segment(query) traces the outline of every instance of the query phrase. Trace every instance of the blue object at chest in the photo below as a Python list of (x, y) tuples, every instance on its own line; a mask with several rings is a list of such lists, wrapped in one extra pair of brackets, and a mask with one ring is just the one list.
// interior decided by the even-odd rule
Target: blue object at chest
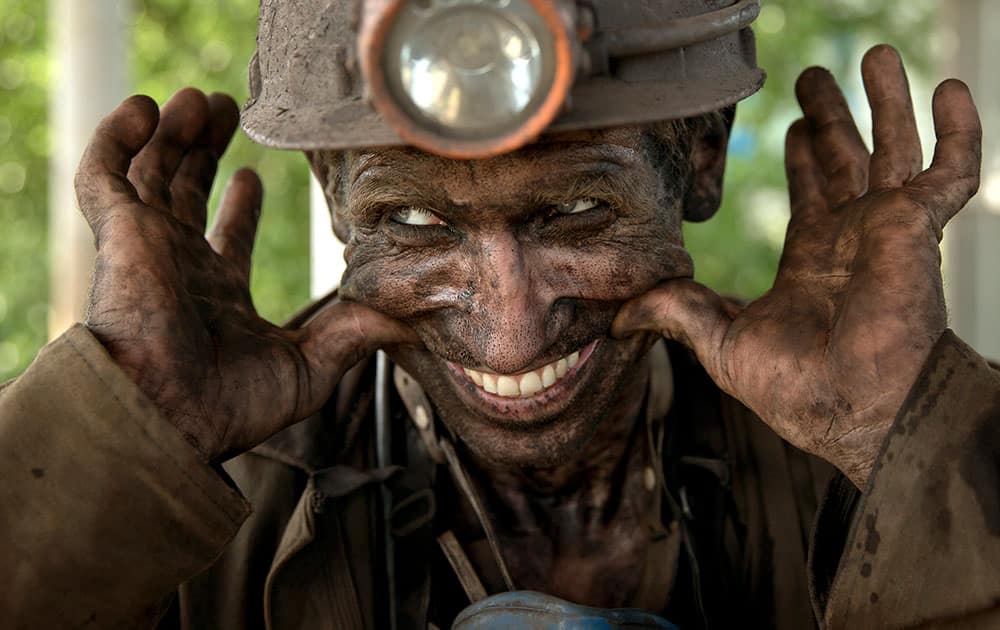
[(622, 630), (626, 629), (677, 630), (676, 626), (656, 615), (635, 609), (603, 609), (581, 606), (541, 593), (530, 591), (514, 591), (493, 596), (480, 601), (468, 607), (457, 617), (453, 626), (453, 630), (490, 630), (502, 628), (517, 628), (525, 630)]

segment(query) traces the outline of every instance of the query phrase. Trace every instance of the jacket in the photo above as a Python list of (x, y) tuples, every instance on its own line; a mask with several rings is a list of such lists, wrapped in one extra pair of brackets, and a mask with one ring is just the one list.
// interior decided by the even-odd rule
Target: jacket
[[(44, 349), (26, 373), (0, 389), (0, 611), (11, 628), (382, 628), (387, 622), (385, 530), (395, 532), (396, 600), (406, 627), (423, 627), (443, 587), (429, 577), (440, 560), (433, 542), (434, 500), (400, 527), (379, 508), (383, 487), (394, 497), (438, 487), (439, 465), (416, 465), (427, 454), (409, 422), (414, 396), (391, 392), (396, 424), (409, 452), (398, 469), (377, 468), (372, 423), (375, 362), (364, 362), (346, 375), (325, 410), (220, 467), (209, 466), (125, 376), (84, 326), (76, 326)], [(860, 492), (825, 464), (784, 443), (738, 402), (718, 391), (688, 352), (674, 345), (649, 394), (648, 409), (668, 403), (663, 425), (676, 430), (664, 467), (670, 488), (683, 497), (683, 516), (695, 553), (668, 550), (651, 569), (673, 588), (666, 615), (683, 627), (713, 626), (865, 628), (1000, 628), (1000, 375), (949, 331), (937, 344), (886, 438), (868, 487)], [(674, 522), (662, 519), (663, 540), (670, 540)], [(703, 606), (691, 606), (696, 590)]]

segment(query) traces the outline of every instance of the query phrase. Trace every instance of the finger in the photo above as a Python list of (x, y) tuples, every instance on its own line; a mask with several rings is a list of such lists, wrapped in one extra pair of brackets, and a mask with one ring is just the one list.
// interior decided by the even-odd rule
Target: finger
[(262, 204), (263, 190), (260, 180), (256, 173), (249, 169), (241, 169), (233, 175), (223, 195), (213, 227), (208, 237), (208, 241), (216, 252), (236, 265), (245, 279), (249, 281), (253, 247)]
[(869, 155), (842, 93), (832, 75), (825, 69), (813, 67), (802, 73), (796, 84), (796, 94), (805, 117), (813, 127), (815, 152), (827, 180), (826, 193), (832, 207), (857, 197), (867, 190), (868, 165)]
[(344, 369), (351, 367), (354, 363), (378, 349), (401, 345), (422, 343), (419, 337), (411, 327), (396, 319), (390, 317), (360, 303), (341, 299), (322, 309), (310, 318), (303, 328), (308, 334), (302, 345), (311, 359), (320, 363), (334, 361), (346, 362)]
[(912, 180), (910, 187), (920, 198), (921, 205), (932, 211), (940, 229), (965, 205), (978, 189), (980, 181), (982, 128), (977, 109), (967, 85), (957, 79), (949, 79), (938, 86), (933, 97), (933, 113), (937, 142), (931, 166)]
[(312, 371), (307, 399), (301, 402), (298, 417), (303, 417), (302, 412), (314, 411), (326, 403), (344, 373), (362, 359), (379, 349), (403, 345), (421, 345), (421, 340), (411, 327), (359, 303), (347, 301), (336, 301), (321, 310), (304, 325), (298, 346)]
[(670, 281), (625, 304), (620, 310), (612, 324), (611, 330), (613, 337), (620, 338), (636, 331), (654, 331), (668, 338), (678, 341), (693, 350), (714, 381), (727, 391), (729, 380), (723, 365), (722, 346), (732, 321), (731, 314), (732, 310), (719, 295), (695, 281), (683, 279)]
[(240, 118), (240, 110), (238, 105), (232, 97), (223, 93), (212, 93), (208, 98), (210, 115), (209, 126), (203, 136), (216, 159), (221, 159), (228, 147), (239, 124)]
[(137, 192), (126, 177), (132, 160), (150, 140), (158, 124), (159, 110), (155, 102), (147, 96), (133, 96), (126, 100), (100, 123), (80, 162), (75, 179), (75, 189), (81, 210), (99, 242), (102, 227), (113, 209), (123, 204), (133, 204), (140, 201)]
[(874, 147), (869, 170), (869, 189), (901, 186), (922, 170), (922, 152), (906, 73), (898, 52), (889, 45), (879, 45), (868, 51), (862, 62), (862, 76), (872, 113)]
[(159, 125), (151, 140), (133, 161), (128, 176), (144, 202), (149, 205), (166, 211), (170, 210), (170, 185), (184, 157), (200, 136), (209, 116), (209, 107), (207, 99), (201, 91), (191, 88), (186, 88), (176, 93), (162, 108)]
[(789, 189), (791, 211), (794, 216), (813, 208), (821, 208), (826, 206), (824, 195), (826, 179), (814, 153), (813, 136), (810, 125), (805, 119), (798, 119), (790, 127), (786, 136), (785, 151), (785, 166)]
[(823, 225), (836, 219), (826, 211), (828, 204), (825, 195), (826, 180), (815, 154), (811, 127), (807, 121), (800, 119), (792, 124), (786, 136), (785, 163), (789, 191), (791, 214), (779, 269), (779, 280), (786, 276), (795, 277), (815, 266), (823, 257), (821, 253), (828, 245), (822, 241), (829, 238), (829, 229), (824, 229)]
[(183, 159), (170, 186), (170, 194), (174, 216), (200, 232), (204, 232), (207, 218), (207, 204), (217, 169), (218, 161), (225, 151), (235, 131), (239, 121), (239, 109), (234, 100), (227, 95), (216, 93), (208, 97), (209, 113), (208, 120), (199, 138)]

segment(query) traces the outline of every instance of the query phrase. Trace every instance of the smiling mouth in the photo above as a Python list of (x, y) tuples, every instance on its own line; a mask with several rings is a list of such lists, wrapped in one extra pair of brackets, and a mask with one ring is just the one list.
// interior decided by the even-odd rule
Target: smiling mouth
[(522, 399), (542, 397), (552, 389), (556, 389), (579, 371), (591, 356), (598, 340), (596, 340), (579, 350), (536, 369), (518, 374), (501, 374), (471, 369), (451, 363), (451, 366), (479, 389), (480, 393), (505, 399)]

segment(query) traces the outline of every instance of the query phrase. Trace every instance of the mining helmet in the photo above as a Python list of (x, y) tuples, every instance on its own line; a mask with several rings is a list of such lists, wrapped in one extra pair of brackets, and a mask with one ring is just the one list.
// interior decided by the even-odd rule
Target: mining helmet
[(254, 141), (276, 148), (308, 150), (408, 145), (456, 159), (482, 158), (513, 151), (548, 132), (591, 129), (683, 118), (722, 109), (758, 91), (766, 74), (757, 67), (754, 38), (750, 25), (760, 12), (759, 0), (261, 0), (257, 51), (250, 63), (250, 98), (242, 113), (242, 127)]

